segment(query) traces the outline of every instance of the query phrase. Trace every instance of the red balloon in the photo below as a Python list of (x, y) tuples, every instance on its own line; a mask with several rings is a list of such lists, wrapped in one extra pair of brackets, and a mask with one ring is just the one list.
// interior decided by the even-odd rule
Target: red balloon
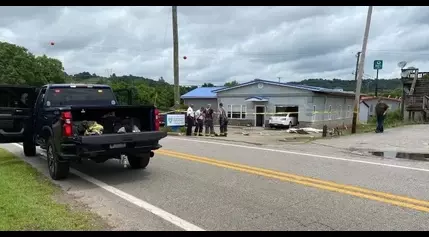
[(187, 58), (188, 57), (184, 56), (183, 59), (186, 60)]
[(50, 42), (50, 43), (52, 46), (56, 44), (54, 42)]

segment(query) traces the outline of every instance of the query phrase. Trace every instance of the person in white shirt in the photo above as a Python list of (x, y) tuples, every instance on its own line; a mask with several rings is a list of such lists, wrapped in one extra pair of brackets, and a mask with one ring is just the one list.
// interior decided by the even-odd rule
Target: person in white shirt
[(203, 136), (203, 129), (204, 119), (204, 115), (203, 110), (204, 112), (204, 107), (202, 107), (196, 111), (195, 114), (195, 126), (194, 135), (197, 136)]
[(191, 136), (192, 134), (192, 127), (194, 124), (194, 114), (195, 116), (193, 109), (193, 104), (192, 104), (188, 107), (186, 117), (187, 123), (187, 127), (186, 136)]

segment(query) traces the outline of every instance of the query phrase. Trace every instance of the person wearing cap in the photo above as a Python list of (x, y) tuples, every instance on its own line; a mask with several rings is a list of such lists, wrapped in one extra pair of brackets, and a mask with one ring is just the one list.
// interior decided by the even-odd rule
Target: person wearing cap
[(191, 105), (188, 107), (186, 116), (187, 124), (186, 136), (191, 136), (192, 134), (192, 128), (194, 124), (194, 117), (193, 104), (189, 104)]
[(213, 120), (214, 116), (214, 112), (212, 108), (211, 109), (211, 104), (208, 104), (204, 114), (205, 122), (204, 120), (205, 126), (205, 136), (210, 136), (214, 137), (215, 136), (214, 129)]
[(204, 118), (204, 107), (202, 107), (196, 111), (195, 114), (195, 120), (196, 124), (195, 125), (194, 136), (203, 136), (203, 132)]
[(387, 110), (388, 112), (389, 106), (385, 103), (383, 102), (382, 98), (379, 98), (378, 102), (375, 107), (376, 116), (377, 122), (377, 126), (375, 132), (378, 133), (383, 133), (384, 131), (384, 120), (386, 116)]
[(218, 112), (219, 116), (220, 134), (218, 135), (227, 137), (227, 132), (228, 118), (226, 112), (223, 107), (223, 103), (220, 103), (219, 105)]

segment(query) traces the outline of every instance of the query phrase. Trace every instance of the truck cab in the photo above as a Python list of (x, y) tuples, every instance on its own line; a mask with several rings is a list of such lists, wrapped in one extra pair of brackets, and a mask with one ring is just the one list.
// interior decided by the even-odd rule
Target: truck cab
[(23, 142), (25, 138), (25, 126), (31, 117), (32, 116), (32, 112), (37, 94), (37, 88), (35, 87), (11, 85), (0, 85), (0, 143), (8, 143)]

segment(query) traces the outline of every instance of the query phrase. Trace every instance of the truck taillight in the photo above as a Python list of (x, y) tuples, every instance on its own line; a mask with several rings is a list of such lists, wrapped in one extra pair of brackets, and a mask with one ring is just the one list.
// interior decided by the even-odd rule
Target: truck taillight
[(159, 131), (160, 127), (159, 111), (158, 109), (155, 109), (154, 113), (155, 115), (155, 130), (158, 131)]
[(72, 132), (72, 116), (70, 111), (66, 112), (62, 112), (61, 114), (61, 118), (63, 121), (63, 136), (68, 137), (69, 137), (73, 135)]

